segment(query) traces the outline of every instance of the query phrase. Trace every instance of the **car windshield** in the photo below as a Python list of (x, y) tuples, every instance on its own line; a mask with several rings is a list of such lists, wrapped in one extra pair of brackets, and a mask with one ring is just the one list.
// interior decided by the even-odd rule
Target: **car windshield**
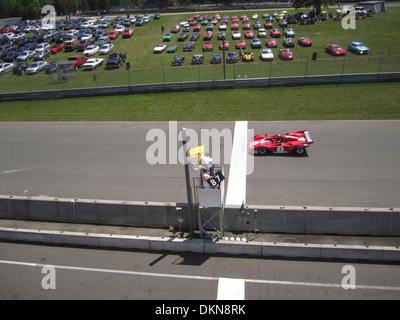
[(337, 50), (341, 50), (343, 48), (341, 46), (337, 45), (336, 46), (332, 46), (333, 49)]

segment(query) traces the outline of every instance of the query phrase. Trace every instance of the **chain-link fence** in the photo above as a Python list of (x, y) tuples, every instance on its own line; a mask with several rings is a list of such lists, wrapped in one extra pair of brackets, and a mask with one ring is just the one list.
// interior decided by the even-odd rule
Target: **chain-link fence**
[(174, 56), (165, 54), (160, 58), (160, 65), (156, 67), (130, 63), (130, 69), (125, 65), (115, 70), (107, 70), (102, 67), (92, 71), (77, 71), (72, 78), (68, 76), (68, 81), (55, 81), (54, 75), (42, 74), (30, 76), (7, 74), (0, 77), (0, 93), (15, 92), (84, 88), (108, 87), (144, 84), (215, 80), (226, 80), (250, 78), (266, 78), (287, 77), (335, 74), (366, 73), (400, 72), (400, 52), (394, 52), (389, 49), (381, 52), (372, 51), (367, 55), (361, 56), (349, 53), (345, 56), (333, 57), (323, 52), (314, 53), (311, 49), (307, 54), (296, 56), (293, 61), (282, 61), (276, 54), (273, 61), (261, 61), (259, 57), (259, 51), (254, 53), (254, 62), (243, 62), (239, 59), (238, 63), (230, 64), (210, 64), (210, 55), (205, 55), (204, 63), (200, 65), (191, 65), (191, 53), (185, 53), (185, 63), (181, 66), (171, 66), (171, 62)]

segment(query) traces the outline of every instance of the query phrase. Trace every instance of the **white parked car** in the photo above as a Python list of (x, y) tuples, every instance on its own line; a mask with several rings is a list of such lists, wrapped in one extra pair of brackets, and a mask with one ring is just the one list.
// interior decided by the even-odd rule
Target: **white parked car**
[(19, 61), (26, 61), (32, 58), (33, 58), (33, 57), (35, 53), (35, 51), (27, 50), (24, 51), (18, 56), (16, 60)]
[(262, 49), (260, 55), (261, 60), (264, 61), (270, 60), (271, 62), (274, 58), (274, 55), (271, 49)]
[(90, 45), (88, 46), (87, 46), (83, 53), (85, 57), (86, 56), (92, 56), (99, 52), (99, 46), (95, 45)]
[(164, 50), (165, 52), (166, 46), (167, 45), (161, 44), (160, 44), (155, 47), (154, 48), (154, 53), (162, 53)]
[(121, 34), (124, 32), (125, 28), (126, 27), (122, 25), (118, 25), (114, 30)]
[(259, 38), (265, 38), (267, 37), (267, 33), (265, 29), (264, 28), (260, 28), (258, 31), (258, 34), (257, 34)]
[(103, 64), (104, 59), (100, 58), (92, 58), (90, 59), (89, 59), (83, 64), (81, 68), (84, 70), (93, 70), (99, 67), (99, 66)]
[(81, 40), (89, 40), (93, 38), (93, 35), (91, 34), (84, 34), (81, 38)]
[(241, 32), (239, 31), (233, 31), (232, 35), (232, 39), (235, 40), (240, 40), (241, 38)]
[(45, 61), (35, 61), (26, 69), (25, 74), (36, 74), (42, 71), (47, 67), (48, 63)]
[(114, 45), (112, 44), (105, 44), (100, 48), (99, 53), (100, 55), (104, 55), (108, 54), (114, 50)]
[(35, 50), (38, 51), (38, 50), (42, 50), (49, 49), (50, 51), (50, 44), (46, 42), (42, 42), (44, 43), (41, 43), (37, 46)]
[(0, 75), (2, 75), (11, 71), (12, 71), (12, 70), (14, 66), (14, 64), (10, 63), (0, 63)]

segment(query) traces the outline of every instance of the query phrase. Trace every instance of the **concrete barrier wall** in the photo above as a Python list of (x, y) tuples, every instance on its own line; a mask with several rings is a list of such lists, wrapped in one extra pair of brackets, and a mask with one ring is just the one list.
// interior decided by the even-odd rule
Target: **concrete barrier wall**
[(367, 260), (373, 261), (388, 262), (400, 261), (400, 250), (398, 247), (366, 246), (324, 245), (320, 245), (256, 242), (228, 241), (223, 240), (219, 241), (196, 239), (165, 238), (159, 237), (151, 237), (127, 235), (121, 235), (75, 232), (70, 232), (42, 230), (6, 228), (0, 227), (0, 241), (38, 243), (56, 245), (71, 245), (84, 246), (96, 248), (106, 248), (131, 249), (153, 251), (192, 252), (211, 254), (246, 255), (253, 256), (318, 259)]
[[(400, 236), (400, 210), (396, 208), (342, 208), (247, 206), (242, 210), (236, 207), (225, 207), (225, 223), (232, 232), (242, 232), (255, 231), (269, 233), (315, 234), (350, 235)], [(172, 226), (178, 231), (180, 227), (184, 230), (189, 228), (189, 219), (188, 208), (186, 204), (146, 202), (96, 200), (82, 199), (56, 199), (44, 197), (0, 196), (0, 218), (7, 219), (107, 225), (158, 228), (168, 228)], [(212, 216), (213, 211), (205, 212), (203, 217), (206, 221)], [(218, 215), (212, 220), (212, 224), (218, 228)], [(194, 220), (197, 224), (197, 210), (194, 210)], [(213, 230), (212, 226), (206, 226), (206, 230)], [(176, 207), (181, 207), (182, 211), (177, 212)]]

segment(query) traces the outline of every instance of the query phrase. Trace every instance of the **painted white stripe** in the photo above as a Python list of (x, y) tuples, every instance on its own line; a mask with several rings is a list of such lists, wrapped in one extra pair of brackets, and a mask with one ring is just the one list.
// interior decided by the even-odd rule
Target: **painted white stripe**
[(218, 300), (244, 300), (245, 298), (245, 280), (241, 279), (225, 278), (219, 278), (218, 285), (217, 301)]
[(227, 192), (225, 204), (228, 205), (239, 205), (246, 204), (246, 197), (247, 151), (247, 135), (248, 121), (237, 121), (235, 125), (233, 142), (230, 166), (229, 176), (227, 188)]
[[(201, 280), (219, 280), (218, 293), (218, 298), (220, 298), (219, 293), (221, 289), (221, 298), (222, 296), (222, 292), (229, 286), (238, 292), (242, 292), (241, 289), (243, 286), (243, 300), (244, 298), (244, 287), (246, 282), (263, 284), (289, 286), (323, 287), (328, 288), (342, 288), (341, 284), (327, 283), (302, 282), (259, 279), (246, 279), (224, 278), (202, 276), (173, 274), (153, 273), (124, 270), (106, 269), (85, 267), (73, 266), (68, 266), (27, 262), (3, 260), (0, 260), (0, 264), (12, 265), (30, 267), (38, 267), (42, 268), (46, 266), (51, 266), (57, 269), (64, 270), (68, 270), (106, 273), (121, 274), (139, 276), (160, 277), (180, 279)], [(356, 289), (391, 291), (400, 291), (400, 287), (363, 285), (356, 285)], [(233, 299), (232, 297), (228, 299)]]

